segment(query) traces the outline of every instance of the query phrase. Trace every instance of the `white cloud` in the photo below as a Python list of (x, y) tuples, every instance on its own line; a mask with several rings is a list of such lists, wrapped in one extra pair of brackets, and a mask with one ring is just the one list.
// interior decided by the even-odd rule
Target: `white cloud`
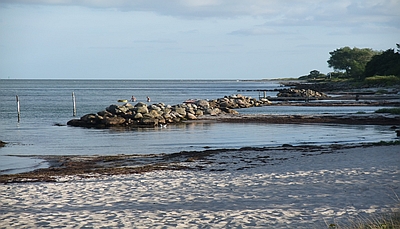
[[(259, 78), (269, 74), (274, 77), (285, 77), (308, 72), (312, 69), (318, 69), (324, 72), (329, 71), (326, 62), (330, 51), (345, 46), (367, 47), (384, 50), (397, 43), (400, 17), (396, 10), (400, 8), (399, 0), (227, 0), (38, 0), (0, 0), (0, 25), (2, 29), (0, 44), (0, 74), (28, 76), (37, 71), (36, 75), (47, 74), (49, 68), (55, 68), (56, 64), (66, 69), (73, 69), (75, 65), (84, 67), (100, 77), (108, 77), (116, 68), (127, 78), (141, 71), (140, 76), (157, 77), (167, 75), (178, 77), (210, 77)], [(84, 72), (70, 70), (70, 75), (86, 77)]]
[(3, 0), (0, 4), (17, 4), (62, 5), (66, 6), (70, 5), (94, 8), (112, 8), (124, 11), (142, 11), (153, 12), (158, 14), (179, 17), (198, 19), (211, 17), (216, 18), (232, 18), (246, 16), (263, 17), (268, 23), (278, 25), (303, 25), (316, 24), (328, 26), (341, 25), (361, 25), (365, 23), (383, 23), (389, 26), (399, 26), (392, 22), (400, 22), (400, 16), (397, 11), (400, 9), (400, 1), (396, 0), (339, 0), (335, 1), (327, 0), (294, 0), (290, 1), (270, 0), (203, 0), (171, 0), (167, 1), (163, 0), (97, 0)]
[(257, 35), (255, 36), (266, 35), (274, 35), (281, 34), (283, 33), (275, 29), (258, 27), (259, 28), (243, 29), (237, 30), (230, 33), (232, 35), (241, 35), (249, 36)]

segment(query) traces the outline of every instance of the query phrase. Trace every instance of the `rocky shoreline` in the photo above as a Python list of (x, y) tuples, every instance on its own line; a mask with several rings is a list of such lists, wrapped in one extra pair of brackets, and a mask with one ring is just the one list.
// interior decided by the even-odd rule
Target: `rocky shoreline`
[[(152, 104), (148, 104), (140, 102), (133, 105), (128, 102), (121, 105), (112, 104), (102, 111), (95, 113), (87, 114), (78, 119), (72, 119), (66, 123), (70, 126), (93, 128), (126, 127), (129, 128), (162, 126), (167, 124), (180, 123), (185, 121), (202, 120), (208, 120), (212, 119), (224, 121), (238, 121), (239, 119), (243, 121), (263, 121), (269, 123), (331, 123), (329, 122), (348, 124), (369, 124), (386, 125), (399, 123), (399, 117), (393, 117), (385, 115), (375, 115), (366, 117), (365, 115), (339, 116), (304, 116), (302, 117), (289, 115), (287, 116), (243, 116), (239, 114), (238, 109), (254, 107), (269, 106), (400, 106), (400, 102), (398, 96), (385, 97), (382, 101), (379, 96), (371, 97), (366, 101), (355, 101), (353, 96), (349, 97), (342, 96), (341, 102), (336, 98), (329, 97), (325, 94), (307, 89), (285, 89), (279, 93), (277, 98), (264, 98), (256, 99), (238, 94), (212, 100), (188, 100), (181, 104), (173, 105), (167, 105), (163, 103)], [(322, 100), (318, 102), (308, 102), (311, 100)], [(269, 100), (278, 101), (273, 103)], [(303, 99), (303, 103), (298, 101)], [(329, 102), (323, 100), (329, 99)]]
[(172, 123), (178, 123), (189, 120), (197, 120), (201, 117), (206, 116), (217, 116), (223, 114), (230, 114), (234, 115), (239, 113), (235, 109), (267, 105), (271, 104), (270, 100), (264, 99), (259, 100), (238, 94), (213, 100), (188, 100), (181, 104), (173, 105), (166, 105), (163, 103), (152, 104), (150, 105), (140, 102), (134, 105), (130, 103), (126, 103), (122, 105), (109, 105), (106, 109), (95, 114), (87, 114), (78, 119), (70, 120), (66, 125), (81, 127), (97, 128), (120, 127), (150, 127), (160, 125), (164, 125)]
[[(132, 128), (150, 127), (181, 123), (202, 122), (259, 123), (288, 124), (303, 124), (308, 123), (313, 124), (324, 123), (362, 125), (389, 125), (399, 135), (400, 115), (382, 114), (376, 114), (312, 115), (268, 115), (260, 114), (246, 115), (240, 114), (237, 110), (243, 108), (267, 106), (381, 106), (385, 105), (392, 106), (400, 106), (399, 96), (395, 95), (383, 98), (379, 95), (362, 95), (371, 100), (355, 101), (353, 94), (349, 95), (348, 93), (340, 95), (341, 100), (330, 97), (325, 94), (307, 89), (285, 90), (272, 103), (269, 97), (257, 99), (237, 94), (213, 100), (189, 100), (177, 105), (166, 105), (162, 103), (154, 104), (138, 103), (134, 105), (127, 103), (120, 105), (110, 105), (105, 110), (91, 114), (87, 114), (78, 119), (70, 120), (67, 125), (76, 127), (95, 128), (109, 128), (113, 127)], [(50, 181), (57, 181), (58, 177), (73, 176), (83, 177), (96, 175), (110, 175), (140, 173), (158, 170), (175, 170), (200, 169), (202, 168), (189, 163), (200, 161), (207, 163), (208, 157), (217, 154), (229, 152), (229, 153), (246, 150), (257, 151), (272, 150), (265, 148), (250, 148), (244, 149), (229, 149), (207, 150), (196, 152), (181, 152), (173, 154), (149, 155), (85, 156), (35, 156), (46, 161), (50, 164), (49, 168), (41, 169), (25, 173), (5, 175), (0, 175), (0, 183)], [(343, 146), (334, 145), (330, 146), (307, 146), (295, 147), (288, 145), (280, 147), (275, 147), (274, 150), (283, 150), (311, 152), (315, 150), (322, 150), (352, 147), (351, 145)], [(309, 100), (321, 100), (317, 102), (309, 102)], [(367, 145), (363, 144), (356, 147), (364, 147)], [(0, 147), (7, 143), (1, 142)]]

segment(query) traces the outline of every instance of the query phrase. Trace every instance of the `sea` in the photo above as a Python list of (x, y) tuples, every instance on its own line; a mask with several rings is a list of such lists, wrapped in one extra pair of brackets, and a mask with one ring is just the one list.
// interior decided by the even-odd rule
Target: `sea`
[[(268, 90), (267, 96), (275, 97), (277, 93), (274, 89), (282, 88), (279, 82), (269, 81), (215, 80), (30, 80), (0, 79), (0, 140), (9, 143), (0, 149), (0, 174), (9, 174), (29, 171), (50, 166), (47, 162), (37, 157), (43, 155), (104, 155), (173, 153), (183, 151), (200, 151), (206, 149), (279, 146), (283, 144), (302, 145), (306, 144), (315, 145), (390, 141), (397, 140), (394, 131), (387, 126), (359, 125), (319, 124), (272, 124), (199, 122), (162, 127), (125, 129), (92, 129), (67, 126), (69, 120), (100, 111), (112, 104), (121, 104), (118, 100), (130, 100), (132, 95), (138, 100), (132, 104), (143, 102), (150, 104), (161, 103), (172, 105), (179, 104), (188, 99), (215, 99), (237, 94), (258, 98), (261, 90)], [(321, 107), (290, 106), (267, 106), (237, 110), (239, 113), (250, 114), (345, 114), (361, 112), (368, 114), (385, 107), (367, 106)], [(18, 119), (17, 96), (18, 96), (20, 115)], [(75, 106), (76, 116), (74, 116), (73, 94), (75, 98)], [(147, 96), (151, 98), (151, 102), (146, 101)]]

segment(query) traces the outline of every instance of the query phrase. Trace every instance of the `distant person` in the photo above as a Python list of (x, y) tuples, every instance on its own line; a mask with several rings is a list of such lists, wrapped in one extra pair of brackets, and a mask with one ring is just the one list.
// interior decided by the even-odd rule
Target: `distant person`
[(132, 95), (131, 100), (131, 102), (136, 102), (136, 98)]
[(150, 97), (147, 96), (147, 102), (150, 102), (151, 101)]

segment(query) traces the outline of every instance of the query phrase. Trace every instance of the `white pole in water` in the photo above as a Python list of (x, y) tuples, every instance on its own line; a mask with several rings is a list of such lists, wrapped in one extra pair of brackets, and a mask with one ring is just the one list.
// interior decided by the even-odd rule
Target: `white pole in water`
[(76, 116), (76, 101), (74, 92), (72, 92), (72, 96), (73, 106), (73, 116)]
[(18, 95), (16, 95), (17, 110), (18, 118), (18, 122), (20, 122), (20, 103)]

